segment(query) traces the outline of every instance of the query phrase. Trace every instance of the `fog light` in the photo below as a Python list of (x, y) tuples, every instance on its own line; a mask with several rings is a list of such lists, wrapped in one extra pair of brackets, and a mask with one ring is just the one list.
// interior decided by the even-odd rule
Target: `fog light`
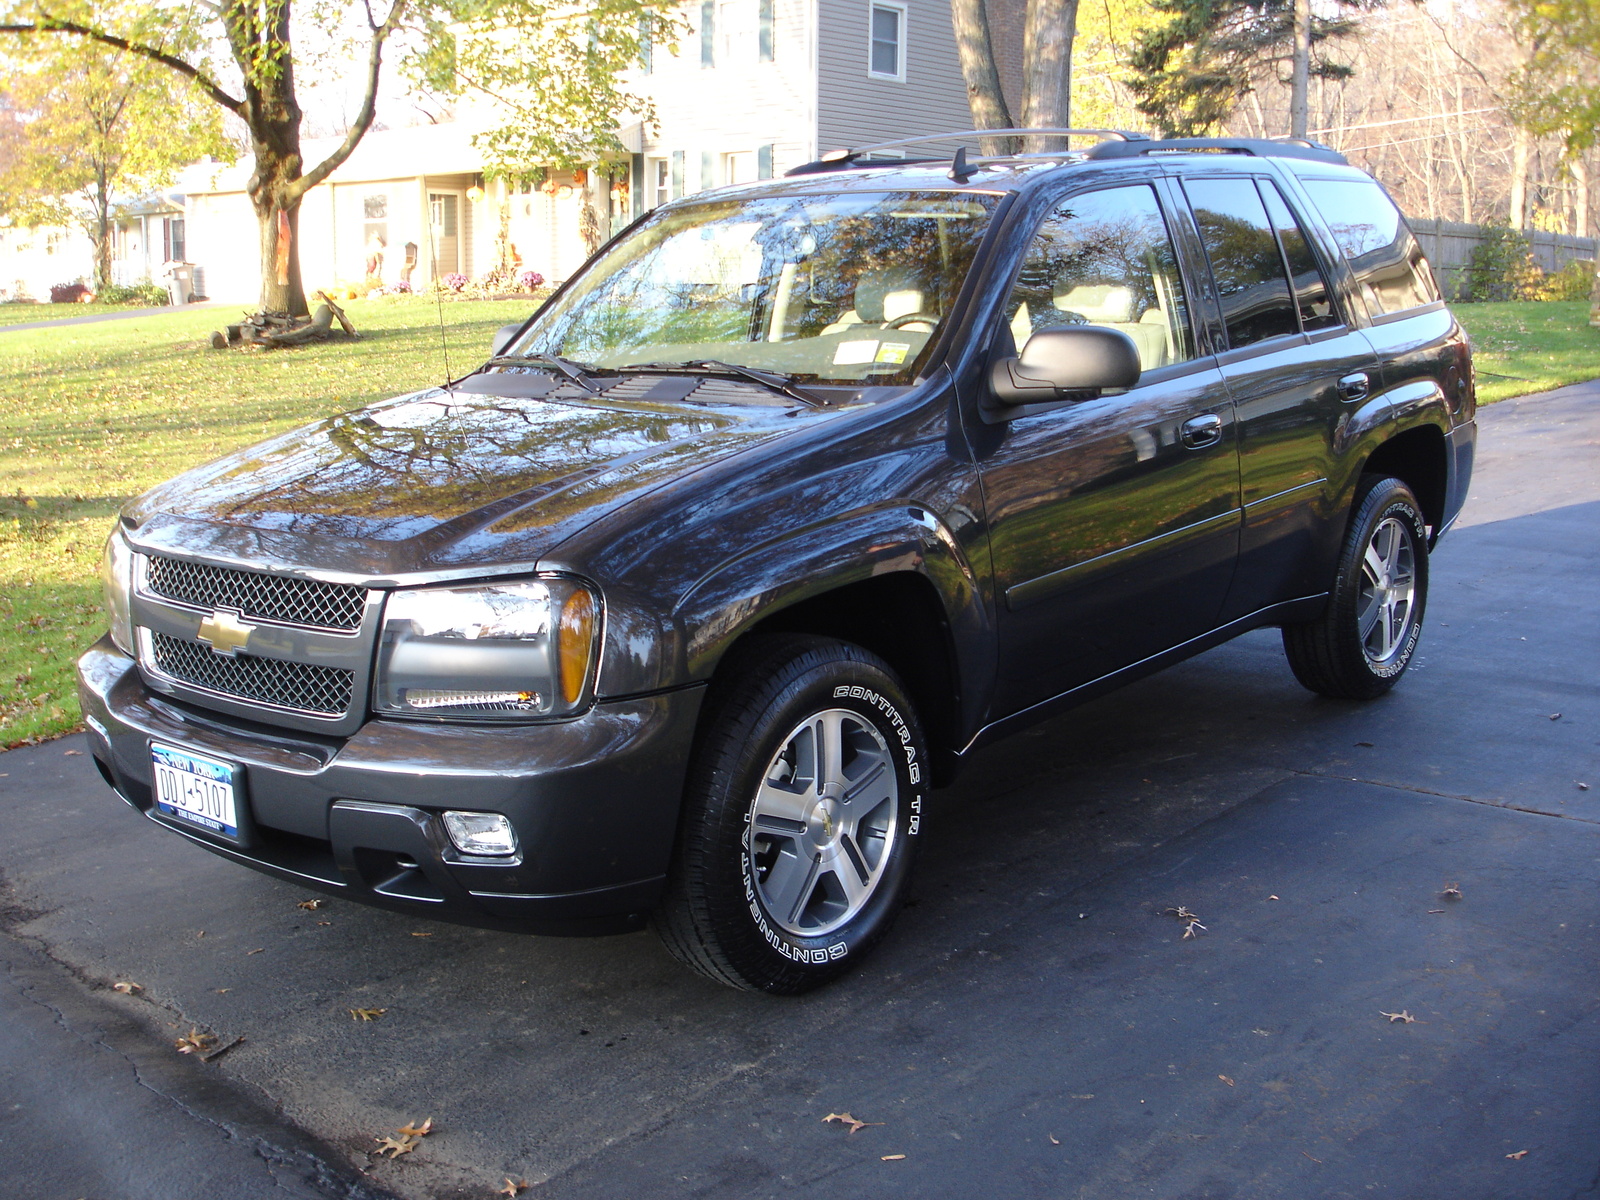
[(443, 815), (444, 824), (451, 840), (462, 853), (473, 855), (504, 856), (517, 852), (517, 840), (509, 821), (504, 815), (493, 813), (446, 811)]

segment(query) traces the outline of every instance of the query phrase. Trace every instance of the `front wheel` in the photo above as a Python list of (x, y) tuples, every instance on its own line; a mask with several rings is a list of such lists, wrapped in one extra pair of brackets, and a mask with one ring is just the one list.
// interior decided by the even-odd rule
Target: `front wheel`
[(819, 637), (779, 634), (747, 648), (708, 698), (708, 725), (691, 770), (677, 855), (666, 901), (654, 921), (670, 952), (689, 965), (726, 985), (781, 994), (798, 994), (831, 980), (855, 964), (886, 931), (904, 894), (923, 817), (927, 754), (917, 716), (888, 665), (858, 646)]
[(1320, 619), (1282, 627), (1285, 651), (1295, 676), (1308, 689), (1331, 697), (1362, 700), (1375, 698), (1389, 690), (1408, 666), (1420, 636), (1428, 585), (1428, 554), (1426, 529), (1419, 503), (1407, 485), (1395, 477), (1369, 477), (1363, 481), (1340, 558), (1327, 608)]

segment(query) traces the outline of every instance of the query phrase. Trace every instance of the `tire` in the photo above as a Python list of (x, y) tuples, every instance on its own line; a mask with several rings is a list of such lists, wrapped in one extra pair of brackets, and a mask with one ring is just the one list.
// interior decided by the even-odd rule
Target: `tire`
[(1371, 700), (1387, 692), (1407, 669), (1420, 636), (1427, 597), (1428, 557), (1426, 527), (1420, 506), (1407, 484), (1394, 477), (1366, 476), (1358, 493), (1326, 610), (1320, 619), (1282, 627), (1284, 648), (1295, 677), (1306, 688), (1331, 698)]
[[(818, 636), (776, 635), (755, 640), (714, 684), (690, 772), (669, 892), (652, 921), (671, 954), (702, 973), (732, 987), (785, 995), (800, 994), (830, 981), (854, 966), (887, 931), (904, 895), (921, 826), (928, 778), (925, 737), (902, 686), (886, 663), (859, 647)], [(824, 749), (822, 772), (815, 769), (818, 737)], [(839, 758), (830, 762), (829, 746), (839, 746)]]

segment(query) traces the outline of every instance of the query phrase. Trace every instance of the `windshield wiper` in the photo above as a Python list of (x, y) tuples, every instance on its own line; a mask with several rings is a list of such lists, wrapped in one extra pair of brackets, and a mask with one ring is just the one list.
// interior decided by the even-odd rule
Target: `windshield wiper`
[(599, 368), (552, 353), (534, 352), (520, 355), (502, 355), (491, 358), (486, 365), (493, 366), (518, 366), (533, 363), (553, 367), (569, 380), (592, 394), (597, 394), (601, 390), (593, 384), (593, 378), (599, 374)]
[(826, 407), (825, 402), (804, 392), (795, 385), (791, 376), (783, 373), (763, 370), (720, 360), (705, 359), (680, 362), (652, 362), (628, 365), (617, 369), (624, 371), (692, 371), (736, 378), (755, 383), (813, 407)]

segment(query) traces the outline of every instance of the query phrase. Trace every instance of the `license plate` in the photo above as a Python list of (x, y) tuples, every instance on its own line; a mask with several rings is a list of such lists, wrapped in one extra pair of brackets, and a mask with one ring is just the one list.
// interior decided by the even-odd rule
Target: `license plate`
[(215, 834), (237, 839), (239, 835), (236, 790), (237, 769), (233, 764), (158, 743), (151, 743), (156, 805), (163, 814)]

